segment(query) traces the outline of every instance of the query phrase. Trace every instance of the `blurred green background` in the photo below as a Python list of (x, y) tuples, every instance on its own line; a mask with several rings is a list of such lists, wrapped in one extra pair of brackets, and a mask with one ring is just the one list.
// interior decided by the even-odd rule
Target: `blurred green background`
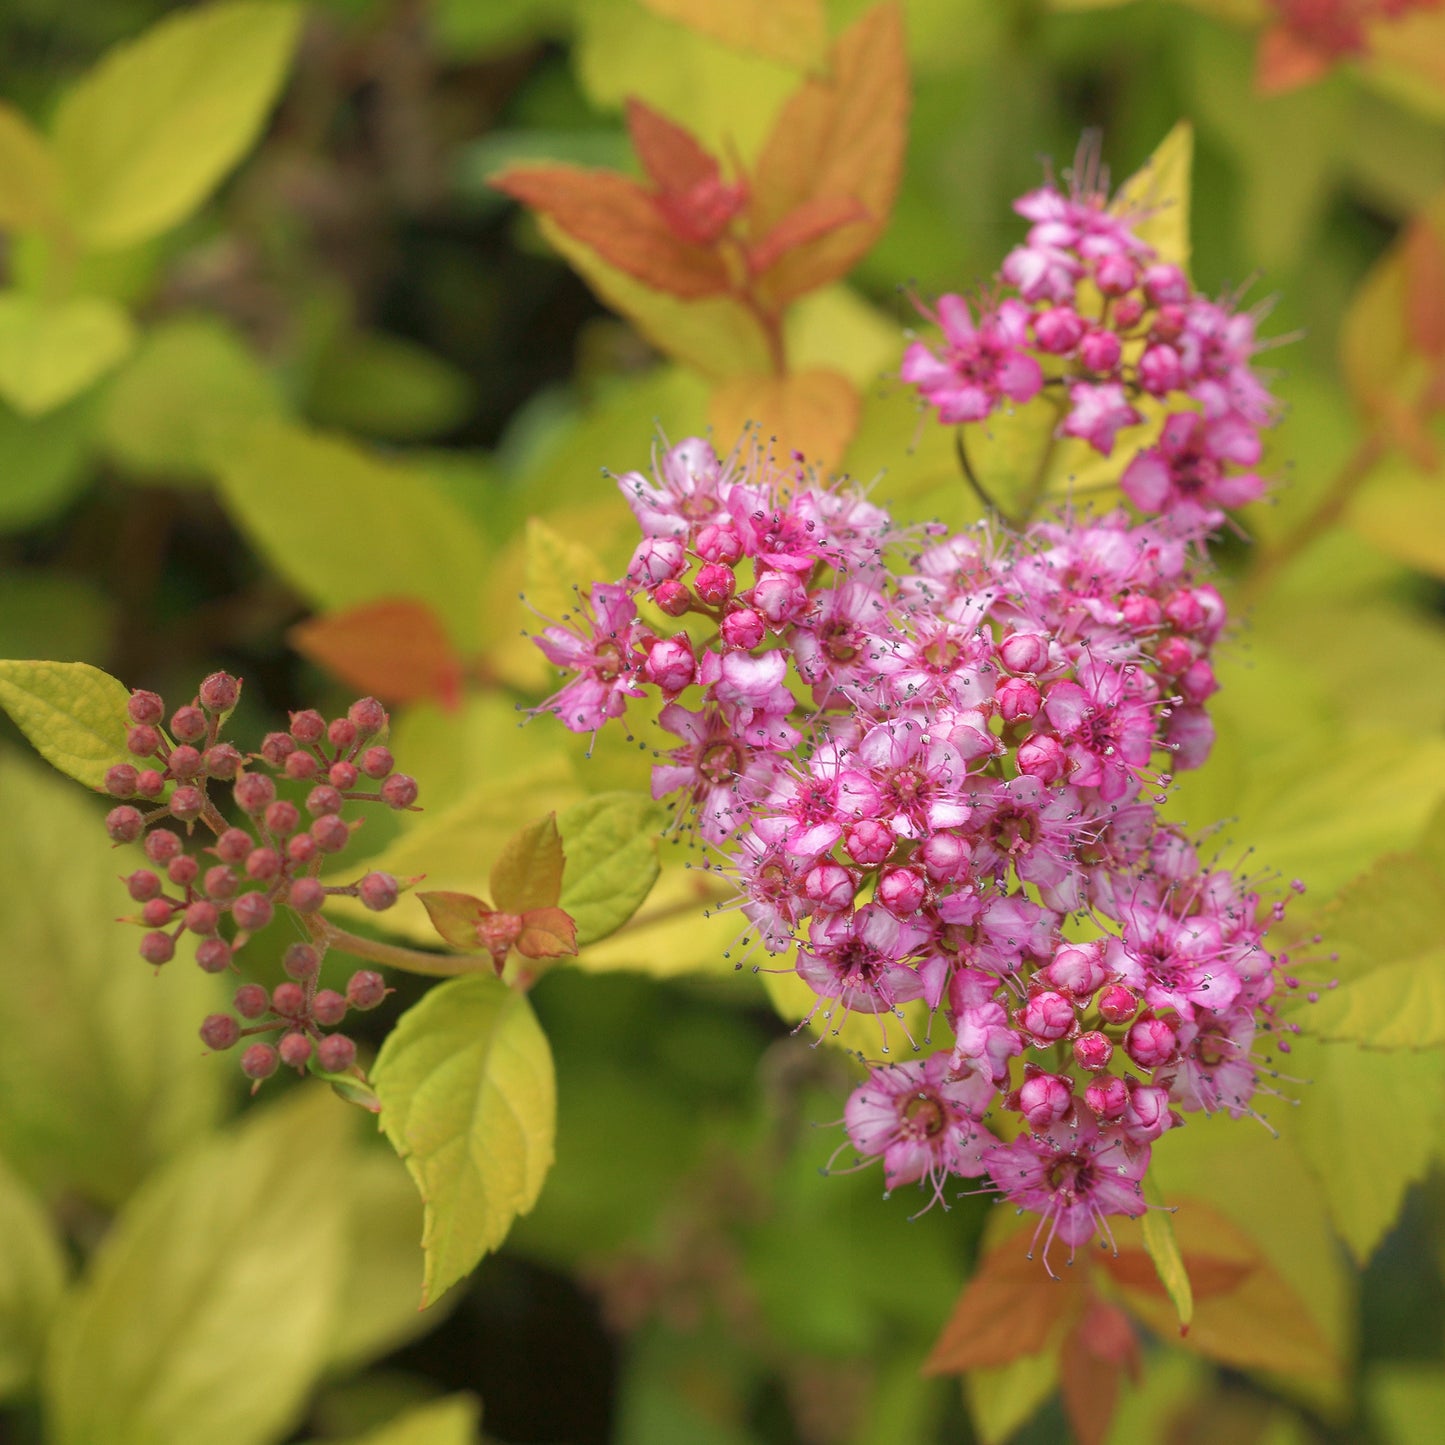
[[(543, 158), (636, 171), (620, 110), (636, 94), (746, 165), (807, 68), (711, 38), (676, 18), (693, 7), (629, 0), (312, 0), (265, 125), (191, 208), (133, 240), (75, 248), (6, 198), (24, 155), (0, 133), (0, 504), (0, 657), (79, 659), (177, 699), (218, 665), (245, 677), (242, 732), (305, 705), (339, 706), (364, 683), (299, 652), (294, 625), (377, 595), (415, 594), (434, 609), (464, 666), (464, 706), (399, 708), (396, 749), (432, 809), (488, 798), (498, 821), (463, 840), (485, 852), (557, 793), (645, 785), (645, 759), (617, 742), (593, 759), (545, 724), (516, 734), (511, 709), (545, 692), (545, 674), (515, 637), (530, 619), (513, 599), (557, 588), (585, 543), (614, 570), (629, 552), (625, 508), (598, 472), (644, 464), (658, 425), (675, 439), (706, 426), (708, 384), (603, 305), (487, 178), (509, 163)], [(906, 0), (913, 99), (906, 164), (893, 218), (870, 256), (798, 319), (798, 352), (831, 358), (859, 387), (863, 411), (846, 465), (907, 516), (971, 516), (949, 452), (888, 377), (915, 313), (906, 295), (982, 285), (1023, 230), (1009, 204), (1096, 127), (1116, 178), (1132, 173), (1181, 117), (1194, 123), (1192, 270), (1199, 288), (1267, 306), (1273, 383), (1288, 409), (1268, 462), (1278, 490), (1223, 547), (1241, 622), (1226, 666), (1219, 756), (1184, 796), (1191, 822), (1236, 819), (1230, 835), (1327, 900), (1383, 853), (1412, 846), (1445, 789), (1445, 489), (1438, 452), (1445, 331), (1445, 245), (1422, 217), (1445, 215), (1445, 32), (1429, 10), (1292, 90), (1260, 92), (1260, 37), (1289, 8), (1244, 0), (1049, 5), (1040, 0)], [(990, 1211), (978, 1200), (910, 1222), (874, 1176), (820, 1179), (850, 1079), (842, 1059), (790, 1035), (754, 979), (733, 976), (710, 932), (682, 927), (545, 978), (533, 995), (559, 1069), (558, 1161), (536, 1210), (441, 1310), (416, 1316), (418, 1210), (399, 1166), (337, 1102), (294, 1100), (256, 1115), (299, 1159), (329, 1149), (329, 1172), (258, 1189), (254, 1216), (175, 1223), (187, 1250), (255, 1263), (191, 1348), (233, 1392), (205, 1434), (188, 1414), (116, 1440), (473, 1440), (473, 1395), (489, 1441), (637, 1445), (873, 1445), (1070, 1438), (1047, 1364), (985, 1372), (964, 1390), (918, 1370), (966, 1276)], [(0, 1441), (87, 1440), (54, 1403), (58, 1365), (37, 1366), (47, 1309), (121, 1213), (156, 1209), (158, 1171), (223, 1169), (242, 1098), (229, 1061), (196, 1057), (209, 980), (148, 975), (109, 921), (122, 901), (89, 800), (45, 775), (5, 723), (0, 755), (0, 1068), (5, 1277), (0, 1279)], [(1224, 1365), (1153, 1339), (1111, 1441), (1436, 1441), (1445, 1411), (1441, 1055), (1352, 1053), (1320, 1090), (1298, 1089), (1313, 1133), (1223, 1142), (1237, 1214), (1280, 1212), (1272, 1234), (1321, 1240), (1291, 1266), (1335, 1353), (1314, 1379)], [(42, 131), (99, 57), (186, 6), (147, 0), (9, 0), (0, 12), (0, 97)], [(15, 298), (100, 306), (102, 341), (40, 393)], [(407, 518), (424, 509), (467, 535), (433, 573), (408, 550)], [(520, 543), (531, 514), (571, 545), (548, 580)], [(371, 1026), (370, 1047), (420, 987), (406, 980)], [(834, 35), (867, 6), (829, 0)], [(196, 1391), (224, 1388), (188, 1363)], [(1445, 1042), (1432, 1016), (1414, 1041)], [(1303, 1172), (1269, 1172), (1288, 1149)]]

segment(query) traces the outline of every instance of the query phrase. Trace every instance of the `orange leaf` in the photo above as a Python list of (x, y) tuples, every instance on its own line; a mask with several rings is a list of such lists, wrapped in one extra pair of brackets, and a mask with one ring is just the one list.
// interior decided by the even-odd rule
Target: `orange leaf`
[(709, 414), (713, 427), (723, 439), (735, 438), (749, 421), (760, 427), (764, 436), (775, 437), (785, 452), (800, 450), (807, 460), (825, 468), (839, 462), (858, 425), (861, 404), (857, 390), (847, 378), (833, 370), (813, 369), (781, 376), (745, 376), (723, 382), (713, 394)]
[(1421, 216), (1409, 226), (1401, 243), (1406, 292), (1406, 322), (1411, 342), (1420, 353), (1438, 360), (1445, 356), (1445, 246), (1440, 233), (1427, 216)]
[(1119, 1307), (1094, 1297), (1063, 1343), (1060, 1362), (1060, 1384), (1065, 1411), (1079, 1445), (1104, 1445), (1117, 1403), (1121, 1376), (1126, 1365), (1136, 1379), (1139, 1371), (1139, 1345), (1127, 1318)]
[(669, 225), (653, 196), (637, 183), (617, 173), (559, 165), (516, 167), (492, 179), (491, 185), (552, 219), (567, 233), (590, 247), (605, 261), (657, 290), (692, 299), (727, 291), (730, 280), (724, 262), (713, 250), (681, 240)]
[(482, 922), (494, 911), (483, 900), (460, 892), (428, 891), (415, 895), (423, 904), (437, 932), (451, 947), (467, 952), (481, 952), (487, 947), (479, 932)]
[(565, 858), (554, 812), (539, 822), (525, 827), (507, 841), (490, 874), (491, 891), (499, 909), (518, 914), (554, 906), (560, 897)]
[(870, 214), (860, 201), (850, 196), (819, 196), (804, 202), (789, 213), (761, 240), (748, 249), (748, 263), (754, 274), (765, 273), (792, 251), (812, 241), (817, 240), (850, 223), (868, 220)]
[(636, 98), (630, 96), (626, 103), (626, 121), (633, 146), (648, 177), (659, 190), (684, 192), (702, 183), (716, 180), (720, 174), (717, 160), (705, 150), (690, 132)]
[(563, 909), (553, 907), (529, 910), (522, 915), (523, 926), (515, 945), (518, 952), (532, 959), (575, 955), (577, 951), (575, 921)]
[(394, 705), (432, 698), (451, 708), (459, 704), (463, 667), (437, 614), (425, 603), (411, 598), (387, 598), (317, 617), (293, 626), (286, 635), (290, 646), (346, 684)]
[(726, 45), (798, 67), (811, 68), (822, 60), (827, 42), (826, 19), (822, 0), (641, 0), (654, 13), (721, 41)]
[[(1196, 1252), (1184, 1256), (1194, 1299), (1199, 1300), (1228, 1293), (1239, 1286), (1255, 1267), (1254, 1261), (1221, 1258)], [(1100, 1263), (1115, 1280), (1125, 1287), (1167, 1298), (1167, 1291), (1152, 1260), (1144, 1250), (1121, 1249), (1117, 1256), (1101, 1256)]]
[(1042, 1349), (1059, 1321), (1081, 1309), (1086, 1299), (1085, 1270), (1068, 1271), (1059, 1278), (1051, 1277), (1037, 1258), (1028, 1258), (1033, 1231), (1026, 1226), (1014, 1232), (989, 1253), (963, 1291), (922, 1369), (925, 1374), (954, 1374), (975, 1368), (1004, 1365)]
[(1258, 91), (1265, 95), (1279, 94), (1312, 83), (1327, 74), (1336, 61), (1329, 52), (1311, 45), (1286, 24), (1275, 24), (1261, 36), (1256, 56), (1255, 84)]
[(833, 48), (829, 78), (808, 80), (785, 104), (757, 164), (750, 215), (753, 235), (765, 236), (800, 205), (821, 197), (853, 196), (867, 211), (869, 220), (834, 231), (792, 251), (767, 278), (763, 299), (774, 308), (844, 275), (871, 247), (886, 225), (899, 183), (906, 143), (909, 84), (901, 10), (891, 0), (868, 11), (840, 37)]

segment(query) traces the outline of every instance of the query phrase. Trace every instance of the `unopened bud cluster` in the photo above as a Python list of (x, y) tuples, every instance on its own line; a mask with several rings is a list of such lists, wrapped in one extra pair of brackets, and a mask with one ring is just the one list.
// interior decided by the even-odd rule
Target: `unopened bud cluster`
[(224, 1049), (253, 1034), (280, 1031), (279, 1044), (253, 1043), (242, 1056), (243, 1072), (259, 1081), (283, 1063), (304, 1070), (313, 1059), (328, 1073), (353, 1068), (356, 1047), (345, 1035), (323, 1033), (341, 1023), (349, 1008), (372, 1008), (386, 992), (378, 974), (355, 973), (344, 994), (318, 987), (326, 935), (304, 925), (335, 895), (352, 896), (376, 912), (394, 905), (401, 887), (389, 873), (371, 872), (347, 885), (322, 884), (321, 870), (345, 851), (358, 824), (345, 816), (355, 802), (408, 810), (416, 803), (415, 780), (396, 772), (391, 752), (382, 742), (389, 716), (374, 698), (359, 699), (343, 716), (328, 720), (312, 709), (292, 714), (289, 730), (267, 734), (258, 753), (244, 755), (220, 734), (240, 695), (240, 681), (223, 672), (205, 678), (195, 699), (170, 713), (157, 693), (136, 690), (129, 698), (127, 748), (137, 761), (113, 766), (104, 778), (107, 792), (127, 801), (109, 811), (105, 825), (113, 842), (141, 843), (148, 863), (122, 880), (141, 911), (132, 920), (144, 929), (138, 952), (151, 965), (169, 963), (186, 934), (196, 940), (195, 962), (208, 973), (226, 972), (248, 940), (287, 912), (319, 943), (296, 943), (285, 954), (289, 979), (268, 995), (258, 984), (243, 985), (236, 997), (237, 1018), (213, 1014), (202, 1027), (202, 1038), (211, 1048)]
[[(660, 723), (679, 743), (653, 771), (653, 795), (679, 797), (705, 842), (725, 849), (760, 944), (782, 955), (818, 998), (812, 1014), (836, 1032), (849, 1014), (877, 1016), (885, 1055), (900, 1032), (922, 1054), (943, 1018), (953, 1042), (917, 1062), (874, 1067), (846, 1106), (847, 1135), (860, 1156), (882, 1156), (887, 1186), (968, 1178), (1028, 1209), (1071, 1251), (1120, 1214), (1139, 1216), (1151, 1146), (1189, 1110), (1246, 1114), (1263, 1082), (1254, 1054), (1258, 1034), (1284, 1031), (1271, 1000), (1284, 979), (1263, 939), (1272, 911), (1235, 871), (1203, 861), (1188, 836), (1159, 816), (1171, 771), (1200, 766), (1211, 749), (1212, 650), (1227, 622), (1221, 595), (1202, 578), (1206, 542), (1229, 506), (1259, 489), (1226, 466), (1253, 458), (1270, 399), (1249, 367), (1250, 328), (1192, 295), (1180, 271), (1162, 267), (1093, 190), (1067, 197), (1048, 187), (1023, 205), (1036, 227), (1004, 273), (1030, 302), (1002, 303), (976, 328), (959, 305), (942, 309), (950, 347), (941, 359), (911, 348), (906, 369), (952, 422), (983, 418), (1002, 397), (1033, 395), (1046, 379), (1030, 347), (1071, 368), (1063, 430), (1110, 450), (1117, 432), (1141, 421), (1127, 393), (1185, 390), (1192, 406), (1121, 467), (1127, 495), (1143, 515), (1064, 516), (1024, 530), (905, 531), (859, 493), (742, 449), (723, 459), (701, 438), (668, 448), (653, 469), (617, 479), (644, 533), (622, 582), (593, 584), (581, 613), (536, 637), (547, 658), (575, 674), (544, 706), (573, 731), (593, 732), (638, 698), (661, 695)], [(692, 626), (669, 634), (640, 615), (641, 602)], [(1085, 281), (1098, 301), (1092, 321), (1080, 309)]]

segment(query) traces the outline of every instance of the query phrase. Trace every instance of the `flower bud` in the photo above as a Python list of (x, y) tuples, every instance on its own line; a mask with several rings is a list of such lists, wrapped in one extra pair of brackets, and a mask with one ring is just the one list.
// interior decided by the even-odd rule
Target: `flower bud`
[(106, 792), (113, 796), (124, 798), (133, 796), (137, 791), (138, 771), (134, 766), (124, 763), (113, 766), (107, 770), (104, 779), (104, 787)]
[(894, 850), (895, 838), (891, 829), (885, 824), (875, 819), (865, 819), (857, 821), (846, 830), (843, 841), (844, 849), (853, 861), (864, 867), (872, 867), (882, 863)]
[(1135, 1084), (1131, 1079), (1128, 1090), (1128, 1105), (1121, 1120), (1128, 1135), (1136, 1143), (1152, 1142), (1169, 1129), (1173, 1121), (1170, 1115), (1168, 1091), (1158, 1085)]
[(297, 982), (289, 981), (278, 984), (272, 991), (270, 1003), (273, 1011), (283, 1017), (296, 1018), (306, 1013), (306, 997), (304, 988)]
[(925, 840), (915, 856), (917, 861), (921, 862), (929, 878), (935, 883), (960, 882), (967, 877), (972, 854), (971, 845), (963, 838), (951, 833), (933, 833)]
[(274, 767), (283, 767), (290, 756), (297, 751), (297, 743), (287, 732), (272, 731), (264, 737), (260, 751), (261, 756), (265, 762)]
[(214, 850), (217, 856), (225, 863), (236, 864), (244, 861), (255, 845), (254, 840), (248, 832), (239, 828), (229, 828), (218, 837)]
[(1056, 949), (1052, 961), (1038, 976), (1051, 987), (1068, 995), (1075, 1000), (1087, 1000), (1106, 982), (1109, 975), (1102, 962), (1103, 943), (1094, 941), (1082, 944), (1063, 943)]
[(232, 915), (238, 927), (248, 932), (256, 932), (267, 927), (272, 920), (274, 912), (273, 905), (265, 895), (259, 892), (250, 892), (242, 895), (235, 900), (232, 906)]
[(287, 906), (299, 913), (310, 914), (317, 912), (325, 905), (326, 895), (324, 887), (317, 878), (302, 877), (294, 880), (289, 886), (286, 899)]
[(335, 990), (324, 989), (317, 992), (312, 1003), (312, 1013), (317, 1023), (326, 1027), (332, 1027), (341, 1022), (347, 1010), (347, 1000)]
[(1080, 344), (1079, 358), (1086, 369), (1097, 374), (1110, 374), (1117, 368), (1123, 351), (1118, 338), (1112, 331), (1097, 330), (1089, 333)]
[(384, 705), (376, 698), (368, 696), (354, 701), (348, 709), (347, 718), (355, 729), (357, 735), (368, 737), (379, 733), (388, 725), (389, 717)]
[(1133, 1018), (1139, 1009), (1138, 1000), (1133, 991), (1121, 984), (1108, 985), (1100, 994), (1097, 1003), (1100, 1015), (1108, 1024), (1119, 1024), (1127, 1022)]
[(1143, 289), (1150, 303), (1157, 307), (1169, 304), (1179, 305), (1189, 299), (1189, 283), (1183, 272), (1178, 266), (1160, 263), (1147, 267), (1142, 276)]
[(385, 778), (394, 770), (394, 759), (390, 750), (383, 746), (372, 746), (361, 755), (360, 766), (361, 772), (370, 779), (379, 781)]
[(1154, 396), (1162, 396), (1181, 387), (1183, 379), (1181, 362), (1178, 352), (1170, 345), (1160, 342), (1147, 347), (1138, 361), (1138, 380), (1144, 390)]
[(1138, 268), (1127, 254), (1112, 250), (1099, 257), (1094, 266), (1094, 280), (1098, 288), (1105, 296), (1114, 297), (1122, 296), (1136, 286), (1139, 280)]
[(312, 789), (306, 798), (306, 810), (313, 818), (340, 813), (344, 805), (344, 801), (339, 791), (328, 783), (319, 785)]
[(731, 568), (719, 563), (709, 563), (700, 568), (694, 581), (694, 589), (698, 598), (710, 606), (719, 607), (732, 599), (736, 589), (736, 578)]
[(358, 779), (358, 768), (352, 763), (342, 760), (332, 764), (328, 771), (328, 782), (343, 793), (355, 787)]
[(407, 775), (397, 773), (386, 779), (380, 790), (381, 799), (389, 806), (398, 810), (411, 807), (416, 801), (418, 790), (415, 780)]
[(1062, 994), (1052, 990), (1033, 990), (1024, 1004), (1015, 1015), (1016, 1021), (1038, 1047), (1066, 1038), (1077, 1031), (1078, 1026), (1073, 1003)]
[(395, 904), (399, 895), (398, 883), (393, 875), (383, 872), (369, 872), (361, 880), (358, 886), (358, 895), (364, 907), (372, 911), (385, 911)]
[(299, 1071), (304, 1069), (311, 1056), (313, 1046), (309, 1036), (300, 1032), (290, 1032), (283, 1036), (278, 1045), (278, 1053), (282, 1063)]
[(1144, 299), (1137, 295), (1127, 295), (1117, 301), (1113, 310), (1113, 325), (1118, 332), (1128, 332), (1138, 323), (1146, 309)]
[(314, 860), (318, 855), (320, 850), (314, 837), (309, 832), (296, 835), (289, 839), (286, 846), (287, 857), (295, 864), (305, 866)]
[(282, 957), (282, 968), (292, 980), (304, 981), (316, 975), (321, 967), (321, 955), (314, 946), (303, 942), (297, 942), (288, 946)]
[(189, 904), (185, 912), (185, 924), (189, 931), (201, 936), (214, 934), (219, 922), (219, 911), (215, 903), (202, 899)]
[(1136, 1021), (1126, 1035), (1124, 1047), (1132, 1061), (1142, 1069), (1150, 1072), (1168, 1062), (1176, 1053), (1177, 1039), (1174, 1028), (1163, 1019), (1146, 1014)]
[(273, 847), (263, 846), (251, 850), (246, 859), (245, 870), (248, 878), (260, 882), (269, 882), (279, 876), (283, 865), (281, 855)]
[(1183, 306), (1171, 303), (1167, 303), (1160, 306), (1150, 330), (1150, 337), (1158, 342), (1172, 343), (1181, 336), (1185, 328), (1187, 317)]
[(1107, 1068), (1114, 1052), (1114, 1045), (1102, 1032), (1090, 1031), (1080, 1035), (1073, 1043), (1073, 1057), (1080, 1067), (1091, 1072), (1098, 1072)]
[(264, 821), (266, 829), (276, 838), (284, 838), (295, 832), (299, 824), (299, 811), (290, 800), (279, 799), (267, 806), (264, 812)]
[(1065, 356), (1084, 339), (1084, 322), (1072, 306), (1053, 306), (1034, 317), (1034, 340), (1038, 342), (1040, 351), (1046, 351), (1052, 356)]
[(183, 743), (195, 743), (206, 736), (208, 726), (206, 718), (201, 709), (192, 705), (186, 705), (176, 710), (172, 715), (170, 723), (170, 730), (173, 737)]
[(356, 1055), (356, 1047), (352, 1040), (341, 1034), (332, 1034), (322, 1040), (318, 1047), (318, 1062), (322, 1070), (328, 1073), (340, 1073), (354, 1066)]
[(916, 914), (921, 907), (927, 895), (927, 887), (923, 875), (911, 868), (898, 868), (885, 871), (879, 878), (876, 893), (877, 901), (895, 917), (905, 918)]
[(162, 866), (168, 865), (183, 852), (183, 844), (181, 839), (176, 833), (164, 828), (155, 828), (146, 838), (144, 847), (147, 857), (153, 862)]
[(693, 599), (691, 592), (686, 585), (676, 580), (669, 579), (661, 582), (655, 587), (652, 594), (654, 602), (663, 613), (672, 617), (681, 617), (692, 609)]
[(275, 785), (270, 778), (258, 773), (251, 773), (240, 776), (233, 785), (233, 796), (238, 807), (249, 815), (260, 815), (276, 796)]
[(730, 648), (746, 651), (751, 651), (762, 643), (766, 633), (766, 626), (763, 616), (752, 607), (738, 607), (731, 611), (723, 618), (720, 629), (723, 641)]
[(231, 1048), (240, 1038), (240, 1026), (233, 1016), (222, 1014), (211, 1014), (204, 1020), (199, 1032), (202, 1040), (208, 1048), (219, 1051)]
[(682, 632), (670, 639), (656, 641), (647, 649), (642, 668), (643, 675), (670, 697), (676, 696), (696, 680), (697, 666), (690, 639)]
[(286, 758), (284, 766), (285, 775), (290, 780), (303, 782), (312, 780), (319, 774), (321, 765), (315, 756), (307, 752), (295, 751)]
[(803, 895), (818, 908), (831, 911), (840, 911), (849, 907), (855, 898), (857, 887), (857, 881), (853, 874), (842, 865), (830, 860), (823, 860), (808, 871), (803, 880)]
[(127, 714), (134, 724), (151, 725), (159, 723), (164, 715), (164, 703), (159, 695), (151, 691), (135, 690), (127, 701)]
[(346, 717), (331, 720), (328, 725), (326, 735), (331, 746), (343, 753), (352, 748), (357, 741), (358, 731), (355, 725)]
[(338, 853), (346, 847), (350, 840), (350, 829), (341, 818), (333, 814), (316, 819), (309, 831), (318, 849), (325, 854)]
[(137, 775), (135, 789), (136, 793), (148, 799), (153, 800), (159, 799), (164, 791), (165, 785), (165, 779), (163, 773), (155, 769), (141, 769)]
[(1193, 645), (1185, 638), (1176, 634), (1163, 638), (1153, 652), (1155, 661), (1161, 673), (1167, 677), (1175, 677), (1186, 670), (1195, 660), (1196, 655)]
[(265, 987), (255, 983), (246, 983), (237, 988), (233, 999), (236, 1010), (244, 1019), (253, 1020), (264, 1015), (269, 1010), (269, 1000)]
[(685, 550), (681, 541), (675, 538), (644, 538), (634, 551), (626, 572), (627, 579), (640, 587), (653, 588), (666, 581), (677, 578), (686, 569), (687, 561)]
[(111, 810), (106, 816), (105, 825), (109, 837), (116, 843), (128, 843), (136, 841), (144, 830), (144, 821), (140, 812), (131, 805), (123, 805)]
[(202, 768), (210, 777), (223, 781), (230, 781), (239, 774), (243, 761), (240, 753), (231, 743), (222, 742), (214, 745), (206, 750), (202, 757)]
[(698, 532), (693, 542), (693, 550), (706, 562), (717, 563), (730, 567), (742, 558), (744, 550), (743, 543), (736, 530), (730, 523), (707, 523)]
[(236, 678), (226, 672), (216, 672), (204, 679), (198, 689), (200, 704), (207, 710), (216, 713), (226, 713), (236, 706), (240, 692), (240, 683)]
[(214, 974), (225, 971), (231, 963), (232, 951), (230, 945), (220, 937), (213, 936), (205, 939), (196, 947), (196, 962), (203, 971)]
[(1125, 623), (1135, 633), (1144, 633), (1156, 630), (1163, 624), (1163, 609), (1155, 598), (1147, 594), (1133, 593), (1123, 599), (1121, 606), (1121, 612)]
[(141, 910), (141, 920), (152, 929), (162, 927), (169, 923), (175, 906), (168, 900), (162, 897), (156, 897), (146, 901)]
[(246, 1048), (241, 1058), (241, 1069), (246, 1076), (258, 1082), (267, 1078), (274, 1074), (279, 1064), (279, 1056), (277, 1050), (269, 1044), (257, 1043)]
[(1202, 704), (1220, 688), (1208, 658), (1200, 658), (1191, 665), (1178, 680), (1178, 689), (1186, 702), (1197, 705)]
[(149, 870), (142, 869), (135, 871), (125, 879), (129, 896), (136, 902), (144, 903), (159, 896), (163, 887), (162, 882), (157, 874)]
[(198, 788), (188, 785), (174, 789), (168, 805), (170, 813), (179, 821), (191, 822), (200, 816), (205, 806), (205, 794)]
[(127, 751), (139, 757), (152, 757), (158, 750), (161, 742), (160, 735), (156, 728), (150, 725), (140, 724), (128, 729), (126, 740)]
[(351, 1006), (359, 1010), (369, 1010), (380, 1004), (388, 991), (381, 975), (371, 970), (357, 970), (348, 981), (346, 991), (346, 999)]
[(1129, 1104), (1129, 1092), (1123, 1079), (1116, 1075), (1103, 1075), (1090, 1081), (1084, 1092), (1085, 1104), (1101, 1122), (1112, 1122), (1123, 1118)]
[(326, 732), (326, 724), (320, 713), (311, 708), (290, 715), (290, 733), (295, 742), (304, 746), (310, 746), (320, 742)]
[(1170, 594), (1163, 607), (1165, 617), (1181, 633), (1192, 634), (1204, 624), (1206, 614), (1200, 601), (1192, 589), (1182, 588)]
[(167, 876), (172, 883), (184, 888), (194, 883), (200, 871), (199, 861), (192, 856), (181, 854), (170, 861), (167, 867)]
[(1019, 774), (1035, 777), (1045, 784), (1056, 782), (1067, 775), (1069, 762), (1065, 748), (1057, 738), (1049, 734), (1027, 738), (1019, 747), (1016, 758)]
[(1010, 1100), (1010, 1104), (1025, 1116), (1034, 1130), (1042, 1131), (1067, 1116), (1073, 1105), (1072, 1082), (1063, 1076), (1036, 1070), (1028, 1073), (1023, 1083)]
[(1049, 640), (1041, 634), (1032, 632), (1015, 632), (1004, 638), (997, 646), (997, 656), (1005, 669), (1014, 673), (1039, 673), (1049, 665)]
[(1036, 685), (1024, 678), (1011, 677), (1003, 680), (995, 690), (995, 701), (1001, 718), (1007, 723), (1030, 720), (1037, 715), (1042, 704), (1042, 697)]
[(808, 606), (808, 594), (802, 580), (790, 572), (770, 571), (762, 574), (747, 595), (753, 607), (773, 628), (778, 628), (797, 619)]
[(170, 961), (174, 955), (174, 942), (168, 934), (158, 931), (152, 931), (143, 936), (139, 951), (142, 958), (148, 963), (158, 966)]

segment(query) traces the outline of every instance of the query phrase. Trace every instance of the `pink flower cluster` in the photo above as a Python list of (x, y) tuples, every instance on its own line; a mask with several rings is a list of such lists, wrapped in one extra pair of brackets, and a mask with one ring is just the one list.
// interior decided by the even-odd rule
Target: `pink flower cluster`
[[(1255, 457), (1269, 399), (1248, 368), (1249, 326), (1197, 297), (1091, 195), (1067, 198), (1049, 188), (1021, 203), (1035, 227), (1004, 269), (1019, 293), (974, 321), (960, 297), (940, 303), (948, 350), (910, 347), (904, 367), (948, 420), (970, 420), (1061, 377), (1072, 399), (1065, 426), (1108, 451), (1116, 427), (1135, 420), (1129, 392), (1186, 393), (1201, 409), (1178, 412), (1124, 470), (1125, 492), (1147, 517), (1066, 515), (1016, 534), (997, 527), (906, 532), (860, 493), (740, 448), (724, 459), (703, 439), (687, 439), (618, 481), (643, 533), (623, 582), (593, 585), (582, 612), (535, 639), (548, 658), (575, 675), (544, 706), (575, 732), (593, 732), (639, 697), (660, 697), (659, 722), (677, 741), (653, 772), (653, 796), (678, 798), (704, 841), (725, 851), (751, 932), (769, 953), (785, 956), (818, 999), (809, 1017), (836, 1032), (849, 1015), (876, 1016), (884, 1055), (901, 1033), (921, 1059), (874, 1066), (846, 1104), (847, 1138), (863, 1159), (881, 1157), (888, 1188), (919, 1181), (938, 1200), (951, 1179), (968, 1179), (1041, 1216), (1040, 1228), (1073, 1251), (1119, 1215), (1139, 1216), (1152, 1144), (1191, 1111), (1251, 1113), (1264, 1071), (1254, 1055), (1261, 1034), (1284, 1035), (1272, 1001), (1284, 979), (1263, 939), (1273, 908), (1235, 871), (1203, 861), (1187, 835), (1159, 815), (1171, 771), (1199, 766), (1211, 748), (1212, 650), (1226, 623), (1223, 600), (1199, 574), (1220, 507), (1256, 494), (1258, 479), (1225, 472)], [(1100, 294), (1100, 315), (1087, 320), (1079, 298), (1085, 280)], [(952, 1042), (933, 1043), (940, 1017)]]
[(1119, 433), (1146, 421), (1137, 403), (1146, 398), (1170, 409), (1159, 441), (1137, 453), (1123, 470), (1119, 485), (1140, 511), (1219, 522), (1221, 509), (1240, 506), (1262, 495), (1264, 481), (1252, 470), (1261, 458), (1260, 429), (1271, 421), (1275, 405), (1249, 364), (1258, 347), (1253, 316), (1200, 296), (1179, 267), (1165, 262), (1134, 233), (1128, 217), (1113, 210), (1086, 157), (1067, 196), (1051, 184), (1022, 197), (1014, 208), (1031, 223), (1027, 238), (1004, 259), (998, 296), (974, 313), (962, 296), (945, 294), (929, 314), (942, 330), (942, 345), (909, 344), (900, 373), (947, 424), (978, 422), (1008, 403), (1025, 403), (1044, 393), (1058, 399), (1060, 434), (1081, 439), (1105, 456), (1111, 455)]

